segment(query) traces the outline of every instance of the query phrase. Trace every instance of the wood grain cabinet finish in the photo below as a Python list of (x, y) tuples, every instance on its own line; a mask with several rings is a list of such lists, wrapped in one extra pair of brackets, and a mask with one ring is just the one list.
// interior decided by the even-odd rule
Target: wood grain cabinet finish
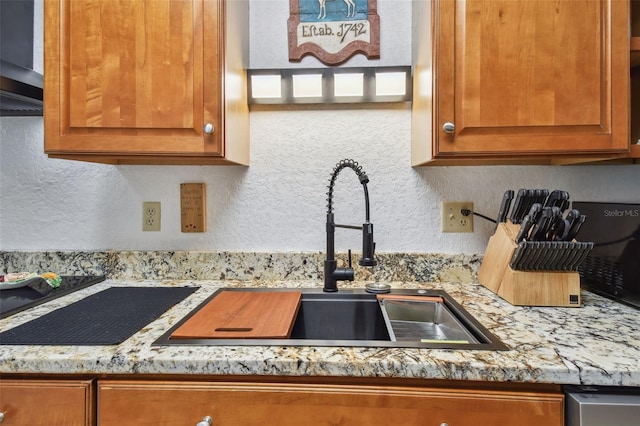
[(316, 425), (402, 425), (439, 426), (446, 423), (451, 426), (471, 425), (476, 426), (490, 425), (551, 426), (564, 424), (562, 393), (542, 392), (460, 390), (443, 388), (425, 388), (390, 386), (234, 383), (127, 381), (104, 380), (98, 384), (98, 423), (102, 426), (129, 424), (154, 425), (196, 424), (209, 415), (214, 426), (273, 425), (285, 426)]
[(3, 418), (1, 426), (20, 425), (67, 426), (88, 426), (94, 424), (95, 412), (93, 382), (89, 380), (9, 380), (1, 379), (0, 384), (0, 412)]
[[(248, 109), (246, 99), (245, 69), (248, 62), (248, 8), (246, 0), (142, 0), (122, 1), (100, 0), (45, 0), (45, 112), (45, 150), (48, 156), (109, 163), (158, 164), (248, 164)], [(213, 125), (213, 133), (204, 131), (207, 124)]]
[[(417, 65), (414, 70), (413, 137), (412, 164), (419, 165), (432, 161), (452, 159), (469, 160), (540, 158), (558, 156), (584, 156), (629, 152), (629, 0), (552, 0), (440, 0), (414, 3), (414, 26), (419, 31), (414, 43)], [(452, 123), (456, 130), (445, 129), (445, 123)]]

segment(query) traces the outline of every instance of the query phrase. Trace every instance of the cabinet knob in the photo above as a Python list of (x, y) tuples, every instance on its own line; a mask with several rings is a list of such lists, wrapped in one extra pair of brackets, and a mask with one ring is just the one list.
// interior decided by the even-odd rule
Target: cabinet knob
[(455, 129), (455, 127), (454, 123), (449, 122), (445, 122), (443, 126), (443, 130), (445, 133), (450, 134), (454, 133)]
[(0, 422), (1, 424), (4, 420), (5, 415), (4, 414), (3, 412), (0, 412)]
[(209, 134), (209, 135), (213, 134), (215, 130), (214, 125), (210, 123), (206, 123), (203, 127), (203, 130), (205, 134)]
[(196, 426), (211, 426), (212, 424), (212, 418), (209, 416), (205, 416), (203, 419), (203, 420), (196, 424)]

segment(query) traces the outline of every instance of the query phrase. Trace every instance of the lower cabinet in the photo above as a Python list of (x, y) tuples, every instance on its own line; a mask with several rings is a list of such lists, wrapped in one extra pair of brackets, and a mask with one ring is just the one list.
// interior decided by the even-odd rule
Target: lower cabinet
[(481, 425), (560, 426), (564, 423), (563, 394), (553, 391), (491, 390), (430, 387), (356, 385), (265, 383), (114, 380), (100, 380), (98, 384), (98, 404), (97, 419), (100, 426), (132, 424), (139, 425), (196, 425), (207, 416), (211, 418), (211, 424), (216, 426), (239, 425), (275, 425), (284, 426), (317, 425), (400, 425), (442, 426)]
[(2, 426), (17, 425), (76, 426), (93, 425), (95, 416), (94, 407), (94, 395), (93, 380), (7, 380), (3, 379), (0, 382), (0, 422)]

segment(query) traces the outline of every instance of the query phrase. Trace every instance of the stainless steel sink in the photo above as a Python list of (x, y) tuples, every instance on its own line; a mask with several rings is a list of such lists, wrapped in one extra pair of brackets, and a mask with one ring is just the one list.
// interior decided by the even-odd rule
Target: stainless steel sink
[(322, 341), (391, 341), (390, 336), (388, 332), (384, 317), (375, 296), (368, 294), (324, 293), (304, 293), (301, 304), (292, 330), (291, 339)]
[(445, 304), (444, 300), (440, 301), (392, 300), (386, 299), (381, 301), (382, 313), (391, 336), (391, 340), (413, 341), (419, 338), (421, 342), (445, 342), (460, 344), (480, 343), (476, 337), (452, 312)]
[[(377, 299), (376, 295), (362, 290), (341, 290), (336, 293), (325, 293), (320, 289), (291, 289), (225, 288), (219, 290), (157, 340), (153, 345), (194, 345), (257, 346), (266, 345), (289, 346), (320, 346), (422, 348), (472, 350), (508, 350), (506, 346), (476, 320), (445, 292), (440, 290), (414, 290), (394, 289), (391, 294), (395, 296), (408, 296), (414, 300), (394, 299)], [(302, 291), (300, 306), (293, 325), (292, 332), (289, 339), (170, 339), (171, 334), (203, 306), (223, 290), (228, 291)], [(416, 296), (423, 296), (424, 300), (415, 300)], [(442, 301), (434, 301), (434, 297)]]

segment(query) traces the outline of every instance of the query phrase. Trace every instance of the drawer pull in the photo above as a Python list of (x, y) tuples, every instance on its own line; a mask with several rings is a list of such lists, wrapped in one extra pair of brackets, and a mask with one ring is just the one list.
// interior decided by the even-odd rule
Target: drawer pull
[(455, 130), (455, 126), (454, 123), (449, 122), (445, 122), (443, 126), (443, 131), (448, 134), (453, 134)]
[(212, 418), (209, 416), (205, 416), (203, 419), (203, 420), (196, 424), (196, 426), (211, 426), (212, 424)]
[(206, 123), (203, 127), (203, 129), (204, 133), (210, 135), (214, 133), (215, 129), (212, 123)]

